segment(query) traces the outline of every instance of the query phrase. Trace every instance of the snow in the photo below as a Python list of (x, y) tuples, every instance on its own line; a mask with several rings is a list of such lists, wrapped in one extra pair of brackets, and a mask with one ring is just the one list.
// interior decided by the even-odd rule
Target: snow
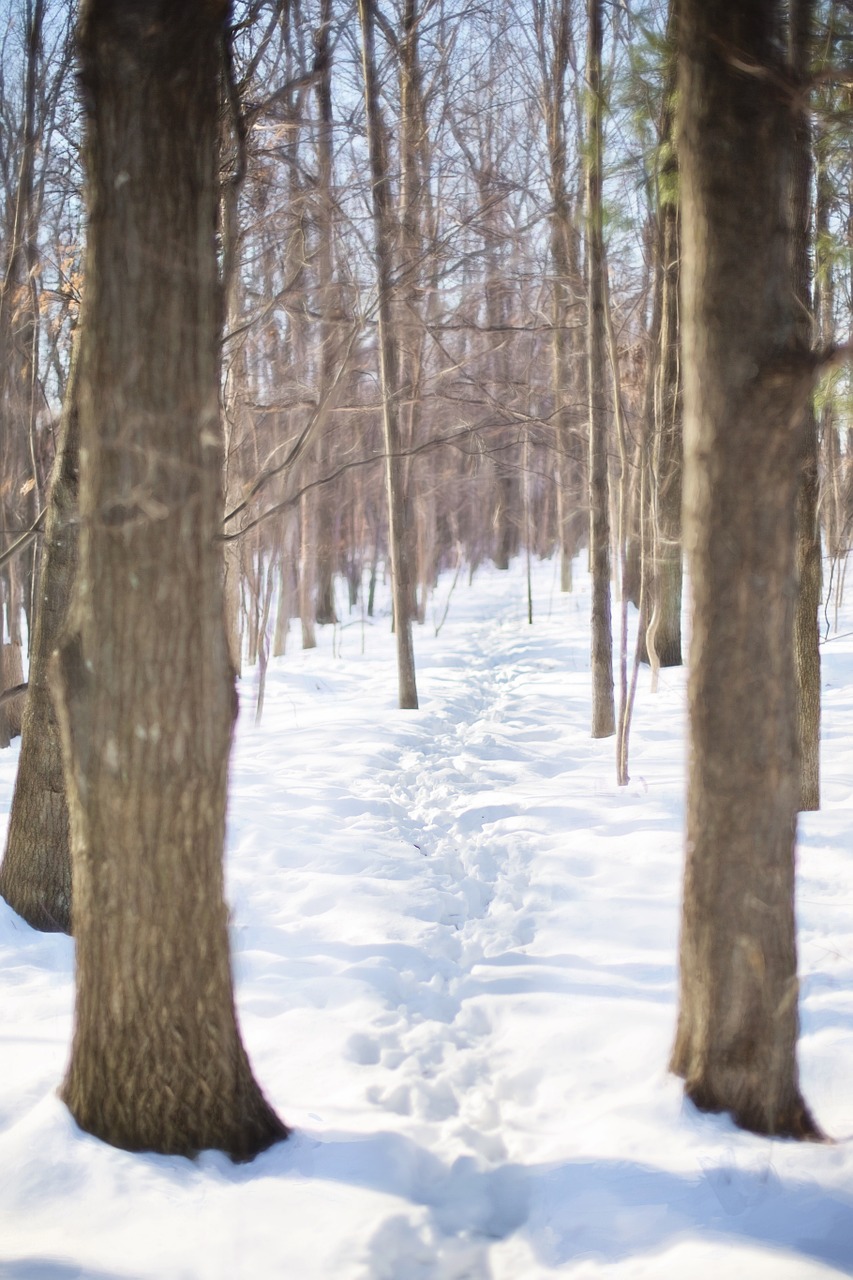
[[(18, 1280), (227, 1280), (279, 1276), (305, 1280), (532, 1280), (550, 1276), (679, 1279), (723, 1276), (799, 1280), (853, 1274), (853, 739), (853, 637), (843, 615), (824, 647), (824, 809), (801, 820), (798, 903), (802, 986), (801, 1070), (804, 1093), (834, 1145), (762, 1140), (690, 1108), (666, 1068), (675, 1019), (684, 778), (684, 672), (663, 671), (655, 694), (641, 673), (627, 788), (615, 786), (614, 742), (589, 739), (588, 592), (579, 564), (576, 594), (560, 596), (552, 563), (534, 565), (534, 626), (527, 625), (523, 566), (477, 574), (471, 588), (442, 579), (431, 618), (415, 633), (421, 711), (395, 709), (393, 642), (385, 616), (321, 630), (318, 650), (299, 652), (294, 629), (285, 656), (270, 663), (262, 724), (254, 726), (255, 671), (245, 676), (233, 771), (227, 872), (239, 1014), (255, 1073), (295, 1135), (245, 1167), (209, 1151), (194, 1161), (116, 1151), (78, 1130), (56, 1095), (68, 1054), (73, 1002), (73, 943), (32, 932), (0, 901), (0, 1277)], [(7, 815), (16, 761), (14, 748), (0, 757), (0, 812)]]

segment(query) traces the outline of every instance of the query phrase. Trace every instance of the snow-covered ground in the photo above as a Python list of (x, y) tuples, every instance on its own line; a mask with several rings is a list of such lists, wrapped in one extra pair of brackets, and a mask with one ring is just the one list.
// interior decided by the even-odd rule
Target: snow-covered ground
[[(802, 1011), (801, 1070), (805, 1094), (834, 1146), (761, 1140), (687, 1107), (666, 1066), (674, 1029), (683, 807), (684, 672), (663, 672), (655, 694), (641, 675), (627, 789), (615, 786), (614, 742), (589, 739), (588, 600), (583, 574), (576, 595), (560, 597), (551, 563), (534, 566), (534, 626), (527, 624), (523, 566), (457, 584), (437, 637), (452, 581), (442, 580), (431, 617), (416, 635), (421, 711), (396, 710), (393, 650), (386, 617), (323, 630), (318, 651), (301, 653), (293, 636), (286, 656), (270, 664), (262, 724), (254, 726), (255, 673), (247, 673), (233, 770), (228, 866), (239, 1011), (255, 1073), (295, 1135), (245, 1167), (209, 1151), (194, 1161), (118, 1152), (79, 1132), (56, 1097), (68, 1051), (73, 1006), (73, 945), (67, 938), (36, 935), (0, 902), (0, 1276), (23, 1280), (268, 1280), (531, 1280), (552, 1276), (805, 1280), (853, 1274), (853, 664), (852, 609), (824, 648), (824, 810), (802, 821), (799, 890)], [(15, 750), (0, 757), (0, 813), (7, 814), (15, 768)]]

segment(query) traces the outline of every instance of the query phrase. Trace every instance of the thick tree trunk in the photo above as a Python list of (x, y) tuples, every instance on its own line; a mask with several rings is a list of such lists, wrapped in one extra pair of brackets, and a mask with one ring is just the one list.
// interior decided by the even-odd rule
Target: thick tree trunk
[(287, 1133), (255, 1084), (239, 1035), (233, 1001), (222, 871), (227, 766), (237, 700), (223, 621), (222, 566), (217, 541), (223, 518), (218, 356), (222, 304), (214, 237), (218, 181), (218, 88), (226, 0), (200, 0), (167, 9), (157, 0), (87, 0), (80, 13), (79, 44), (87, 121), (88, 226), (87, 307), (80, 352), (81, 546), (69, 633), (56, 656), (56, 687), (71, 818), (77, 972), (76, 1026), (63, 1096), (80, 1127), (119, 1147), (185, 1154), (216, 1146), (238, 1159), (249, 1158)]
[(591, 655), (592, 677), (592, 737), (598, 738), (612, 735), (615, 731), (612, 653), (609, 492), (607, 445), (608, 416), (605, 386), (606, 359), (604, 253), (602, 210), (602, 114), (601, 91), (602, 25), (601, 0), (588, 0), (587, 111), (587, 145), (586, 192), (588, 231), (589, 320), (588, 345), (590, 542), (592, 583)]
[(808, 433), (808, 456), (803, 467), (797, 503), (797, 562), (799, 581), (795, 625), (795, 644), (798, 699), (798, 717), (801, 770), (800, 809), (806, 812), (820, 809), (821, 660), (819, 642), (819, 613), (822, 590), (821, 546), (818, 519), (818, 446), (817, 421), (811, 405), (807, 412)]
[(672, 1068), (685, 1079), (685, 1092), (701, 1109), (730, 1112), (737, 1124), (760, 1133), (812, 1138), (818, 1132), (799, 1092), (797, 1067), (798, 997), (794, 908), (794, 848), (799, 787), (793, 636), (795, 590), (795, 508), (813, 363), (797, 332), (791, 277), (789, 198), (791, 103), (783, 88), (781, 3), (762, 0), (745, 8), (738, 0), (682, 0), (679, 13), (680, 158), (682, 181), (685, 450), (685, 531), (694, 601), (689, 684), (690, 756), (687, 813), (687, 851), (681, 945), (681, 1001)]
[[(795, 620), (795, 640), (800, 758), (801, 762), (800, 809), (804, 811), (820, 809), (820, 766), (821, 668), (818, 615), (822, 585), (820, 533), (818, 519), (818, 442), (817, 419), (811, 404), (806, 415), (807, 440), (797, 501), (797, 566), (799, 582)], [(793, 234), (793, 286), (800, 305), (797, 314), (800, 341), (806, 346), (813, 341), (813, 308), (810, 275), (810, 200), (812, 176), (812, 142), (809, 118), (804, 111), (796, 120), (791, 194)], [(807, 76), (812, 22), (812, 0), (790, 0), (789, 61), (792, 75), (802, 84)]]
[(49, 492), (40, 583), (41, 593), (31, 645), (28, 691), (22, 729), (22, 744), (3, 863), (0, 869), (0, 892), (13, 909), (36, 929), (71, 932), (71, 869), (68, 811), (59, 730), (49, 683), (49, 661), (65, 626), (78, 555), (78, 501), (79, 423), (77, 407), (78, 360), (75, 355), (67, 389), (61, 440)]

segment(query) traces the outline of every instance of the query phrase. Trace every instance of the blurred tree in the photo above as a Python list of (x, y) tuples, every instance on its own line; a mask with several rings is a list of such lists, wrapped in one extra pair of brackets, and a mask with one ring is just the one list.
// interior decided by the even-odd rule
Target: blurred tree
[[(818, 614), (822, 590), (821, 540), (818, 519), (819, 474), (817, 417), (812, 401), (806, 411), (806, 448), (797, 500), (797, 564), (799, 583), (795, 621), (795, 646), (801, 776), (799, 809), (815, 810), (820, 808), (820, 772), (821, 668)], [(791, 213), (793, 232), (792, 282), (800, 305), (796, 313), (800, 340), (805, 347), (814, 343), (814, 319), (811, 280), (811, 246), (812, 132), (809, 114), (803, 110), (794, 121), (794, 144), (791, 173)], [(813, 35), (813, 0), (790, 0), (788, 59), (791, 75), (795, 84), (806, 85)]]
[(589, 441), (590, 564), (592, 577), (591, 653), (592, 675), (592, 737), (610, 737), (615, 731), (612, 655), (610, 533), (607, 431), (609, 415), (606, 387), (605, 272), (602, 190), (603, 161), (602, 152), (602, 61), (603, 29), (601, 0), (588, 0), (587, 64), (586, 159), (587, 277), (589, 304), (587, 343), (588, 361)]
[(413, 602), (411, 575), (413, 545), (410, 498), (406, 490), (401, 446), (400, 409), (401, 389), (399, 324), (394, 305), (396, 298), (394, 248), (399, 239), (399, 227), (392, 204), (386, 128), (381, 109), (375, 51), (375, 0), (359, 0), (366, 122), (371, 178), (371, 197), (378, 294), (378, 334), (390, 558), (397, 655), (399, 707), (417, 710), (418, 700), (412, 636)]
[(0, 871), (0, 892), (13, 909), (36, 929), (71, 932), (72, 895), (69, 820), (59, 730), (49, 678), (50, 661), (66, 624), (78, 556), (79, 420), (77, 397), (77, 360), (73, 361), (67, 388), (61, 436), (49, 489), (38, 601), (30, 655), (29, 685), (23, 721), (21, 751), (9, 821), (6, 848)]
[(792, 92), (783, 54), (787, 6), (780, 0), (680, 0), (678, 14), (680, 131), (679, 150), (682, 180), (685, 455), (685, 530), (694, 602), (689, 681), (690, 752), (679, 1018), (672, 1067), (685, 1081), (685, 1093), (703, 1110), (728, 1111), (740, 1126), (762, 1133), (814, 1139), (817, 1128), (800, 1094), (797, 1069), (798, 995), (794, 906), (794, 849), (800, 785), (793, 641), (796, 592), (796, 499), (806, 442), (805, 415), (816, 365), (797, 319), (798, 302), (792, 289), (792, 246), (789, 179), (796, 117), (804, 102)]

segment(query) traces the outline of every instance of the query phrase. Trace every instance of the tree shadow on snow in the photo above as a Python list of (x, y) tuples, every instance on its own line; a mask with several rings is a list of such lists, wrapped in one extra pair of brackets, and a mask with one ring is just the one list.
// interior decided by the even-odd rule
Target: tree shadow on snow
[(12, 1260), (0, 1260), (0, 1280), (116, 1280), (118, 1273), (96, 1270), (74, 1261), (51, 1258), (31, 1257)]
[(719, 1242), (740, 1240), (833, 1266), (847, 1275), (853, 1275), (853, 1198), (808, 1182), (780, 1179), (770, 1164), (759, 1170), (708, 1164), (689, 1176), (629, 1161), (571, 1161), (550, 1165), (508, 1165), (482, 1170), (471, 1157), (460, 1157), (450, 1166), (408, 1138), (388, 1132), (366, 1135), (339, 1133), (317, 1139), (303, 1131), (285, 1150), (283, 1174), (339, 1182), (399, 1197), (429, 1211), (429, 1221), (438, 1237), (499, 1240), (521, 1231), (543, 1265), (555, 1267), (586, 1258), (609, 1263), (661, 1251), (683, 1236)]

